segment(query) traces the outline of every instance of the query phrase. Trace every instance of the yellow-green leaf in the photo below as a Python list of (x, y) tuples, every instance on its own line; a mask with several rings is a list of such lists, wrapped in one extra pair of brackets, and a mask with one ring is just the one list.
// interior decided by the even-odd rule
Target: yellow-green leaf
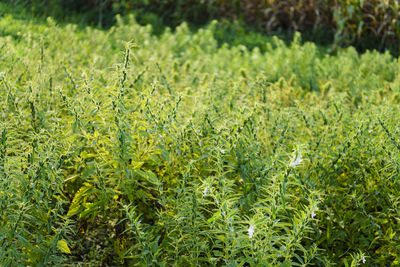
[(78, 213), (82, 204), (84, 204), (83, 198), (93, 186), (88, 183), (84, 183), (84, 184), (75, 194), (71, 204), (69, 210), (67, 214), (67, 217), (70, 217)]
[(68, 246), (68, 244), (65, 240), (61, 239), (63, 240), (59, 240), (57, 244), (57, 247), (62, 253), (71, 254), (71, 252)]

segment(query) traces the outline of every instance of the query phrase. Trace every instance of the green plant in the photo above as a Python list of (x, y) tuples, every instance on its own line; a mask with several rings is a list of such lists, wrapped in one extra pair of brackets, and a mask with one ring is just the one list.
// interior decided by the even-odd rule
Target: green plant
[[(276, 37), (268, 38), (262, 49), (241, 43), (219, 44), (217, 39), (231, 31), (214, 22), (194, 32), (184, 23), (157, 36), (152, 34), (152, 26), (140, 26), (133, 16), (115, 18), (117, 23), (109, 29), (83, 28), (74, 24), (60, 25), (53, 19), (26, 21), (11, 15), (0, 18), (0, 232), (0, 265), (160, 265), (164, 266), (208, 265), (292, 266), (363, 265), (399, 265), (399, 214), (398, 151), (400, 85), (398, 60), (389, 54), (370, 51), (360, 54), (352, 47), (340, 49), (333, 56), (313, 43), (302, 43), (300, 33), (288, 44)], [(253, 37), (242, 33), (243, 42)], [(232, 29), (240, 31), (240, 26), (234, 24)]]

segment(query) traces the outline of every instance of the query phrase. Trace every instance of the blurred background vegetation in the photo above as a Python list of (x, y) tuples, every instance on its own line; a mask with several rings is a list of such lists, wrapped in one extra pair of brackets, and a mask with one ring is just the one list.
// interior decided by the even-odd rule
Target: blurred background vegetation
[[(29, 11), (46, 16), (52, 16), (58, 19), (66, 19), (75, 18), (87, 24), (107, 27), (114, 24), (116, 14), (134, 13), (139, 23), (144, 24), (152, 24), (155, 33), (162, 31), (165, 25), (173, 28), (184, 21), (189, 22), (192, 27), (198, 27), (208, 23), (213, 19), (219, 19), (221, 27), (234, 29), (232, 33), (249, 30), (261, 33), (275, 34), (287, 36), (289, 41), (297, 30), (301, 32), (304, 41), (313, 41), (323, 45), (332, 44), (333, 51), (339, 47), (354, 45), (360, 52), (369, 49), (376, 49), (380, 51), (389, 50), (393, 55), (399, 56), (398, 42), (400, 34), (399, 1), (395, 0), (340, 0), (248, 0), (244, 1), (236, 0), (5, 0), (14, 5), (25, 6)], [(231, 21), (238, 23), (232, 26)], [(226, 35), (221, 38), (232, 38)]]

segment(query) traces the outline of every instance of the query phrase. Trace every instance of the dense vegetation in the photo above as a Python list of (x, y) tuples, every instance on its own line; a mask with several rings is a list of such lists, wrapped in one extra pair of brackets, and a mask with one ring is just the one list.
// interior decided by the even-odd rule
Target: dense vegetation
[(68, 17), (75, 13), (81, 13), (80, 17), (95, 24), (106, 25), (114, 24), (114, 14), (125, 14), (134, 12), (140, 23), (152, 23), (157, 29), (165, 25), (176, 26), (185, 21), (189, 21), (194, 25), (203, 25), (213, 19), (240, 20), (250, 29), (265, 33), (280, 33), (286, 36), (297, 31), (302, 32), (307, 39), (323, 44), (333, 43), (333, 49), (353, 44), (360, 51), (375, 48), (381, 51), (388, 49), (397, 56), (400, 51), (398, 47), (400, 32), (400, 5), (398, 0), (277, 0), (133, 0), (5, 0), (10, 3), (25, 4), (29, 9), (45, 14), (62, 18)]
[(26, 21), (7, 15), (0, 19), (0, 266), (82, 265), (197, 266), (270, 266), (344, 265), (397, 266), (400, 259), (400, 183), (399, 122), (400, 82), (398, 60), (389, 55), (371, 51), (359, 55), (353, 47), (340, 50), (334, 55), (327, 54), (313, 43), (302, 43), (298, 33), (289, 46), (277, 38), (265, 38), (264, 48), (249, 49), (244, 45), (220, 46), (213, 35), (220, 34), (214, 22), (192, 34), (185, 22), (174, 31), (167, 30), (159, 36), (152, 35), (152, 26), (140, 26), (132, 16), (117, 19), (117, 23), (108, 30), (57, 24), (53, 19)]

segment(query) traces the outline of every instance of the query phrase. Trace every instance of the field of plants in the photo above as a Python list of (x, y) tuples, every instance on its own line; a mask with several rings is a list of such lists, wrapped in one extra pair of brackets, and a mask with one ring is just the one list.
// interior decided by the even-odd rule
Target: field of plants
[(264, 46), (251, 48), (241, 44), (229, 45), (218, 42), (216, 36), (222, 32), (215, 21), (193, 33), (185, 22), (173, 30), (167, 29), (160, 35), (153, 35), (151, 26), (140, 26), (132, 16), (118, 17), (115, 25), (106, 29), (59, 23), (52, 18), (26, 20), (8, 14), (0, 18), (0, 266), (375, 266), (398, 266), (400, 262), (400, 80), (398, 59), (389, 54), (370, 51), (360, 54), (352, 47), (339, 49), (333, 54), (313, 43), (302, 42), (300, 33), (288, 44), (276, 37), (263, 37)]

